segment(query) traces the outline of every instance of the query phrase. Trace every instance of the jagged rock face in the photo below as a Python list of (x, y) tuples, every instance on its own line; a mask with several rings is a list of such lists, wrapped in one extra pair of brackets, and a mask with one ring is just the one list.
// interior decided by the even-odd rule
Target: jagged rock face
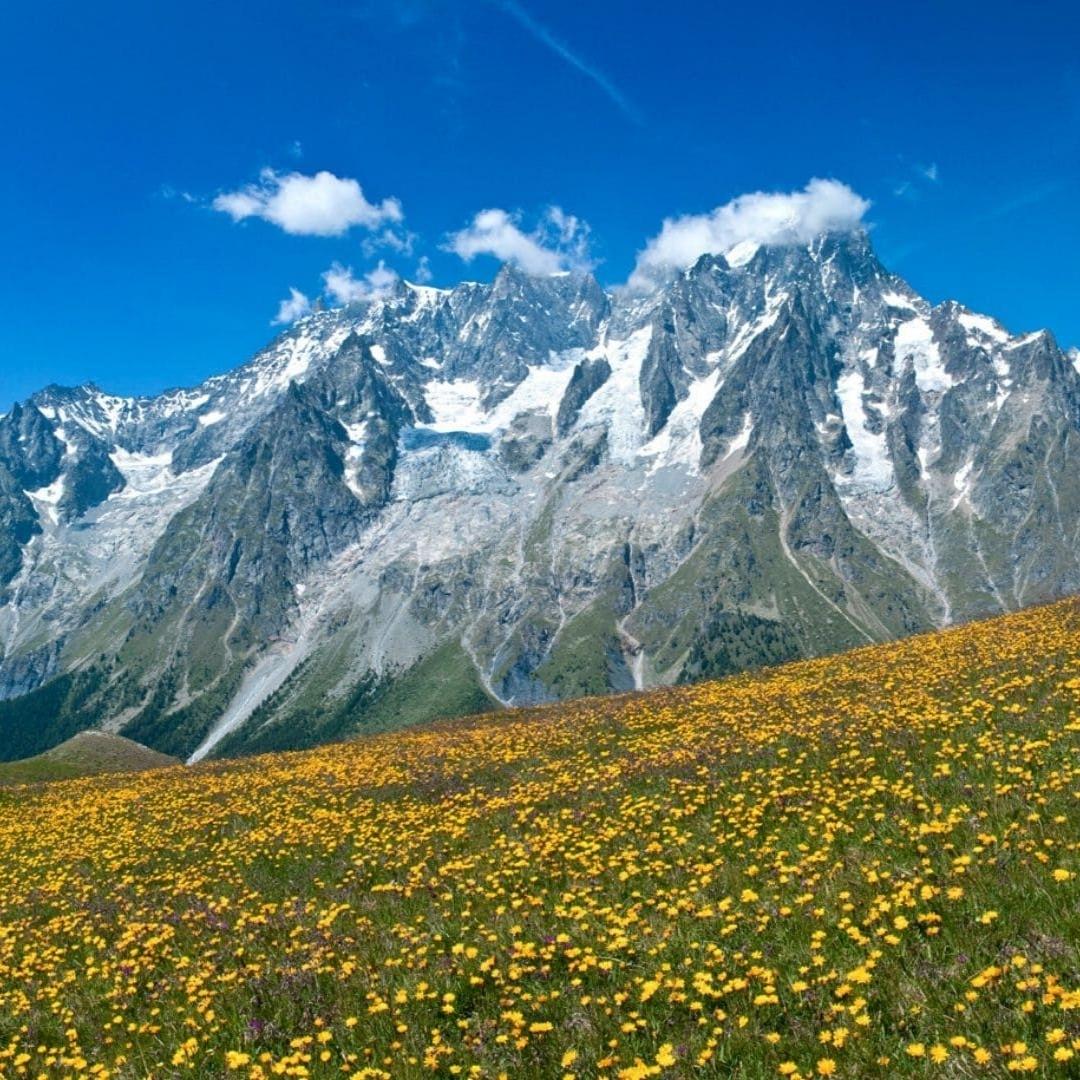
[(556, 416), (556, 427), (559, 435), (564, 436), (572, 429), (579, 416), (584, 405), (610, 377), (612, 372), (611, 366), (603, 356), (586, 357), (576, 365), (561, 401)]
[(37, 513), (31, 500), (26, 494), (18, 480), (7, 467), (0, 465), (0, 587), (4, 586), (18, 574), (23, 564), (23, 550), (30, 540), (41, 532)]
[(295, 744), (323, 733), (317, 715), (362, 723), (376, 681), (411, 719), (495, 699), (521, 703), (698, 677), (885, 638), (1080, 590), (1080, 356), (1063, 353), (1045, 332), (1020, 337), (952, 302), (933, 308), (879, 264), (865, 235), (823, 236), (807, 247), (747, 248), (705, 258), (650, 297), (605, 293), (589, 275), (536, 278), (505, 268), (492, 283), (441, 290), (401, 284), (389, 297), (307, 317), (235, 372), (152, 399), (115, 399), (92, 387), (46, 390), (0, 420), (0, 694), (11, 697), (62, 671), (108, 671), (98, 697), (100, 721), (184, 754)]
[(0, 431), (0, 454), (13, 479), (24, 488), (34, 489), (43, 487), (52, 482), (59, 474), (65, 446), (56, 436), (46, 417), (33, 406), (16, 405)]
[(284, 630), (286, 615), (281, 606), (281, 592), (303, 578), (311, 567), (324, 562), (359, 537), (363, 505), (345, 486), (346, 456), (350, 446), (347, 431), (319, 406), (312, 390), (292, 384), (280, 404), (267, 413), (222, 460), (200, 497), (178, 515), (151, 552), (136, 593), (140, 615), (166, 616), (175, 597), (217, 592), (226, 597), (237, 618), (236, 634), (267, 635)]

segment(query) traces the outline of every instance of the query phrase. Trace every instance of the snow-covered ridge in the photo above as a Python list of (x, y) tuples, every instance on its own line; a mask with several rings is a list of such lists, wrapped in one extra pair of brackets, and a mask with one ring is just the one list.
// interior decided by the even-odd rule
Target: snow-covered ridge
[[(466, 283), (452, 290), (402, 282), (387, 297), (305, 317), (245, 365), (191, 389), (171, 390), (153, 398), (124, 398), (91, 388), (80, 403), (38, 405), (44, 415), (59, 425), (75, 423), (99, 439), (136, 449), (140, 441), (130, 433), (157, 423), (169, 426), (192, 419), (199, 430), (234, 425), (237, 416), (261, 401), (273, 401), (294, 381), (305, 381), (353, 332), (369, 338), (376, 362), (393, 366), (380, 335), (398, 335), (397, 326), (413, 328), (459, 304), (466, 313), (456, 331), (457, 342), (472, 342), (485, 336), (495, 309), (490, 302), (476, 302), (497, 287)], [(521, 412), (540, 411), (554, 416), (577, 357), (571, 351), (530, 366), (509, 395), (489, 410), (481, 405), (489, 388), (481, 378), (427, 378), (422, 392), (435, 417), (428, 426), (434, 431), (500, 432)], [(632, 433), (634, 405), (643, 352), (646, 329), (642, 326), (615, 336), (608, 331), (578, 355), (605, 356), (613, 366), (612, 386), (584, 411), (581, 423), (611, 418), (617, 430), (613, 441), (623, 455), (644, 445), (639, 432)], [(957, 385), (947, 369), (931, 327), (929, 306), (900, 282), (881, 289), (880, 300), (887, 308), (910, 313), (895, 326), (894, 347), (898, 362), (910, 364), (921, 392), (940, 395)], [(729, 365), (774, 323), (789, 296), (766, 283), (763, 313), (749, 320), (736, 317), (727, 340), (715, 353), (716, 363)], [(994, 319), (962, 309), (956, 318), (971, 345), (992, 350), (999, 377), (1009, 377), (1000, 357), (1003, 349), (1016, 349), (1035, 336), (1013, 338)], [(700, 416), (706, 391), (722, 392), (723, 377), (697, 378), (672, 422), (684, 430), (689, 415)], [(656, 298), (631, 297), (612, 292), (605, 297), (624, 325), (642, 321), (655, 308)], [(732, 274), (749, 277), (761, 246), (746, 242), (724, 253), (724, 261)], [(863, 460), (871, 449), (857, 411), (850, 414), (850, 427), (861, 442)], [(415, 358), (416, 365), (439, 373), (444, 358), (429, 353)], [(842, 389), (850, 402), (854, 383), (849, 374)], [(583, 300), (573, 306), (573, 318), (585, 318)], [(809, 249), (818, 262), (823, 244), (816, 242)], [(164, 453), (162, 446), (143, 446), (140, 451)], [(1070, 355), (1080, 371), (1080, 351)], [(834, 268), (827, 264), (819, 273), (834, 274)]]
[(977, 345), (982, 343), (983, 338), (999, 343), (1004, 343), (1010, 340), (1009, 334), (994, 320), (987, 317), (964, 312), (958, 316), (958, 320), (970, 333), (968, 337), (969, 344)]
[[(388, 297), (305, 316), (244, 366), (190, 389), (171, 390), (155, 398), (122, 398), (92, 387), (68, 400), (38, 406), (57, 426), (76, 425), (107, 444), (132, 499), (145, 490), (147, 466), (134, 467), (135, 460), (156, 463), (158, 484), (176, 446), (193, 431), (215, 436), (215, 452), (223, 452), (253, 417), (272, 405), (294, 381), (303, 382), (322, 369), (347, 338), (356, 333), (368, 342), (373, 359), (397, 381), (409, 373), (400, 366), (412, 364), (431, 418), (418, 426), (437, 433), (501, 434), (523, 413), (537, 413), (554, 419), (578, 361), (605, 358), (612, 375), (582, 407), (574, 428), (600, 425), (607, 429), (610, 457), (626, 465), (642, 459), (652, 470), (673, 465), (695, 474), (702, 447), (700, 424), (710, 403), (725, 392), (725, 375), (760, 337), (770, 331), (793, 296), (791, 283), (771, 270), (759, 281), (759, 245), (741, 244), (725, 253), (721, 265), (737, 284), (723, 310), (726, 331), (687, 384), (659, 432), (646, 438), (640, 379), (661, 296), (642, 298), (614, 293), (602, 294), (613, 311), (587, 347), (549, 351), (545, 358), (527, 365), (512, 387), (489, 408), (490, 375), (443, 374), (446, 352), (440, 352), (432, 320), (445, 320), (458, 348), (481, 348), (499, 308), (492, 297), (505, 294), (513, 304), (528, 294), (528, 279), (519, 276), (487, 287), (471, 283), (450, 290), (401, 282)], [(1011, 337), (995, 320), (952, 304), (933, 309), (899, 280), (884, 276), (878, 296), (884, 323), (891, 326), (896, 378), (911, 370), (920, 393), (930, 398), (935, 416), (941, 396), (958, 386), (931, 323), (946, 308), (970, 345), (988, 353), (998, 387), (990, 410), (999, 412), (1013, 384), (1008, 354), (1038, 336)], [(839, 418), (852, 445), (853, 466), (842, 482), (878, 489), (888, 488), (894, 475), (884, 428), (890, 417), (889, 396), (871, 390), (864, 373), (876, 370), (880, 348), (863, 349), (863, 361), (840, 372), (834, 388)], [(827, 290), (836, 288), (835, 251), (822, 259), (822, 243), (810, 244), (810, 254)], [(47, 513), (63, 492), (62, 480), (33, 495)], [(516, 321), (525, 331), (546, 309), (524, 306)], [(588, 304), (579, 296), (567, 309), (573, 320), (588, 319)], [(856, 286), (852, 301), (865, 307), (872, 299)], [(355, 464), (363, 439), (357, 439), (351, 456)], [(924, 445), (921, 458), (932, 460), (931, 448)], [(746, 297), (757, 295), (753, 308), (747, 310)], [(1080, 372), (1080, 352), (1070, 358)], [(479, 441), (471, 450), (485, 453)]]
[[(507, 271), (495, 283), (444, 290), (401, 284), (388, 297), (310, 314), (240, 367), (195, 386), (149, 398), (121, 398), (93, 388), (43, 391), (36, 404), (46, 423), (19, 436), (38, 446), (45, 464), (21, 481), (40, 528), (11, 587), (20, 621), (0, 604), (0, 636), (13, 647), (79, 626), (94, 587), (111, 596), (138, 586), (150, 550), (165, 537), (174, 514), (205, 493), (232, 492), (247, 451), (285, 455), (287, 465), (254, 474), (271, 487), (284, 474), (302, 479), (327, 437), (333, 488), (302, 493), (329, 510), (319, 527), (349, 518), (348, 548), (338, 563), (290, 575), (283, 610), (335, 603), (355, 587), (373, 624), (407, 595), (387, 600), (378, 589), (447, 591), (447, 609), (492, 621), (488, 639), (470, 627), (463, 644), (489, 682), (521, 616), (514, 576), (529, 581), (559, 629), (595, 597), (589, 591), (618, 548), (627, 567), (632, 605), (674, 570), (711, 518), (700, 513), (705, 497), (721, 498), (732, 475), (762, 494), (753, 519), (779, 521), (782, 554), (807, 581), (833, 572), (795, 511), (804, 491), (834, 499), (853, 526), (914, 581), (950, 613), (942, 529), (987, 527), (988, 474), (1000, 460), (982, 449), (1025, 439), (1048, 410), (1031, 370), (1046, 371), (1043, 334), (1013, 336), (996, 321), (955, 304), (932, 306), (877, 264), (868, 250), (822, 241), (800, 250), (741, 245), (695, 266), (647, 297), (605, 291), (577, 274), (542, 280)], [(429, 643), (407, 613), (375, 629), (371, 655), (394, 660), (398, 633)], [(983, 591), (1026, 595), (995, 567)], [(526, 531), (543, 505), (554, 507), (537, 543), (526, 543)], [(464, 564), (474, 596), (451, 595), (455, 570)], [(652, 659), (645, 645), (632, 656), (636, 686)], [(293, 442), (274, 429), (275, 418), (306, 426)], [(625, 616), (619, 629), (640, 645), (644, 631)], [(231, 508), (215, 505), (207, 519), (228, 524)], [(783, 600), (761, 594), (760, 610), (773, 612)], [(207, 545), (207, 569), (227, 544)], [(552, 627), (532, 637), (551, 648)], [(800, 547), (785, 531), (805, 528)], [(856, 604), (859, 581), (844, 584)], [(72, 496), (89, 490), (89, 507)], [(1080, 351), (1068, 361), (1080, 373)]]

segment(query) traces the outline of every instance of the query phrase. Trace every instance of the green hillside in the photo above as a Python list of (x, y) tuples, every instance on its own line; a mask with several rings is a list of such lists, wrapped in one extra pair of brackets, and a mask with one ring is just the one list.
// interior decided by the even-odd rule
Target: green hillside
[(0, 763), (0, 785), (24, 784), (111, 773), (131, 773), (181, 764), (178, 760), (117, 735), (95, 731), (87, 731), (75, 735), (54, 748), (36, 756), (17, 761)]

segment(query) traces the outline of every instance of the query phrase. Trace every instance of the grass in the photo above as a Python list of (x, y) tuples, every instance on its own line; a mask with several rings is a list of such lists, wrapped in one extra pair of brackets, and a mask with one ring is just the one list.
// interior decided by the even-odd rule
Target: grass
[(112, 773), (131, 773), (181, 764), (179, 760), (157, 752), (120, 736), (98, 732), (82, 732), (51, 749), (34, 757), (12, 762), (0, 763), (0, 785), (27, 784)]
[(609, 1077), (929, 1077), (1075, 1076), (1080, 1048), (1080, 739), (1080, 605), (1067, 602), (949, 631), (716, 682), (430, 725), (293, 754), (0, 791), (0, 1075), (147, 1077)]
[[(487, 712), (499, 704), (482, 688), (472, 662), (458, 643), (452, 640), (443, 643), (406, 670), (387, 674), (380, 678), (371, 673), (358, 679), (346, 694), (330, 697), (326, 692), (336, 681), (329, 677), (333, 662), (322, 662), (314, 672), (299, 666), (292, 675), (300, 691), (287, 681), (276, 695), (272, 696), (236, 731), (224, 739), (214, 753), (219, 756), (304, 748), (351, 735), (392, 730), (424, 721)], [(339, 679), (341, 666), (347, 659), (347, 648), (343, 645), (337, 658)]]
[(536, 670), (536, 677), (556, 696), (569, 697), (603, 693), (611, 684), (618, 666), (625, 666), (620, 653), (620, 646), (616, 631), (617, 617), (609, 597), (600, 597), (568, 621), (556, 639), (549, 655)]

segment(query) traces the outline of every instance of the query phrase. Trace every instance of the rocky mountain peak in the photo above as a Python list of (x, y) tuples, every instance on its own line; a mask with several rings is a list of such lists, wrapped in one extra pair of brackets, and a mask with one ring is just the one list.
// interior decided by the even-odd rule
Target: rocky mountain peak
[(440, 290), (398, 281), (386, 295), (302, 318), (246, 364), (195, 387), (137, 400), (51, 386), (0, 420), (0, 693), (11, 695), (99, 662), (111, 673), (94, 715), (169, 752), (290, 744), (316, 739), (339, 708), (359, 723), (374, 685), (438, 709), (425, 687), (454, 685), (468, 702), (522, 702), (685, 679), (884, 638), (1080, 589), (1080, 491), (1075, 464), (1080, 425), (1080, 360), (1043, 333), (1019, 335), (955, 302), (932, 306), (878, 262), (867, 234), (850, 232), (787, 247), (745, 245), (701, 259), (648, 296), (603, 290), (590, 273), (536, 277), (506, 266), (492, 282)]

